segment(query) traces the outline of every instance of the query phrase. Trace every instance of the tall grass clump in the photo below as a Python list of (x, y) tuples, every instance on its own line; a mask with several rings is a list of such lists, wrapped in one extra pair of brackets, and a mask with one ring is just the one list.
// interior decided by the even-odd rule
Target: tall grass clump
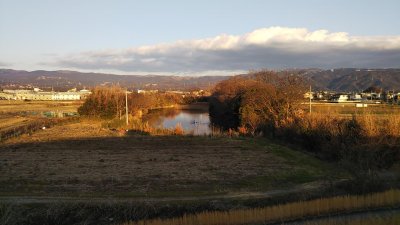
[(385, 192), (359, 196), (342, 196), (290, 203), (282, 205), (271, 206), (262, 208), (246, 209), (239, 209), (227, 211), (220, 211), (204, 212), (196, 214), (188, 214), (178, 218), (145, 220), (127, 223), (126, 225), (199, 225), (229, 225), (252, 224), (256, 224), (280, 222), (308, 218), (317, 216), (330, 215), (353, 212), (362, 210), (375, 209), (385, 207), (400, 207), (400, 190), (390, 190)]

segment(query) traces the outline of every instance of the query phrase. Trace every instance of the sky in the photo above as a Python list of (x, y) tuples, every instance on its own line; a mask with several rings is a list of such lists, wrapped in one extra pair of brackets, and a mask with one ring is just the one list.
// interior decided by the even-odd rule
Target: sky
[(221, 75), (240, 73), (244, 71), (261, 69), (308, 68), (329, 68), (350, 67), (379, 68), (400, 68), (400, 0), (332, 0), (328, 1), (316, 0), (218, 0), (187, 1), (181, 0), (158, 1), (152, 0), (140, 1), (130, 0), (0, 0), (0, 68), (6, 68), (26, 70), (70, 70), (127, 74)]

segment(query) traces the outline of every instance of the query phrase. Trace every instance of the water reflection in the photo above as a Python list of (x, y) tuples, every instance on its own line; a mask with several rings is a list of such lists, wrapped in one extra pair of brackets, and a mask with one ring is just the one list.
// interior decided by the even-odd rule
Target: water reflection
[(171, 129), (175, 128), (179, 123), (185, 131), (185, 133), (196, 135), (206, 135), (211, 134), (210, 121), (208, 110), (204, 110), (170, 109), (165, 109), (161, 110), (156, 110), (152, 111), (142, 119), (147, 122), (151, 125), (155, 127), (166, 128)]

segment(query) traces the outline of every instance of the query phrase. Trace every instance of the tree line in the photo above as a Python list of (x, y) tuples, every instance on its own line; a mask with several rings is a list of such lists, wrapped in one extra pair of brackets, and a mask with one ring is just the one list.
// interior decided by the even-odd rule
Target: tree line
[[(92, 94), (88, 96), (82, 106), (78, 110), (78, 114), (86, 116), (104, 118), (120, 118), (124, 115), (126, 107), (125, 106), (125, 90), (117, 86), (112, 87), (97, 87), (92, 90)], [(162, 93), (129, 93), (127, 97), (128, 103), (128, 110), (131, 115), (136, 115), (139, 111), (143, 112), (155, 108), (160, 108), (177, 104), (182, 103), (183, 99), (181, 95)]]

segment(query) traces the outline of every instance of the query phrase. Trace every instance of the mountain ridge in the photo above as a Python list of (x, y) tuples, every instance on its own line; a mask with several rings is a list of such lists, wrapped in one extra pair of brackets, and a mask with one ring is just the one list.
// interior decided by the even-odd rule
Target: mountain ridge
[(22, 70), (0, 69), (0, 84), (3, 88), (13, 86), (32, 86), (44, 88), (53, 88), (61, 89), (92, 87), (102, 85), (106, 86), (113, 85), (119, 85), (123, 87), (142, 89), (142, 88), (167, 90), (170, 89), (191, 89), (195, 88), (206, 89), (214, 85), (218, 82), (228, 78), (230, 76), (178, 76), (174, 75), (170, 76), (166, 75), (120, 75), (104, 73), (82, 72), (66, 70), (49, 71), (43, 70), (28, 71)]
[[(194, 89), (210, 89), (217, 83), (223, 80), (227, 79), (232, 76), (188, 76), (166, 75), (121, 75), (104, 73), (84, 72), (65, 70), (50, 71), (42, 70), (30, 71), (6, 69), (0, 69), (0, 84), (1, 88), (29, 87), (52, 88), (64, 90), (76, 87), (79, 88), (88, 88), (101, 85), (105, 86), (114, 85), (119, 85), (123, 87), (138, 89), (143, 89), (174, 90), (179, 89), (183, 90)], [(310, 82), (315, 90), (350, 91), (362, 91), (372, 86), (381, 88), (384, 90), (393, 90), (400, 91), (400, 69), (395, 68), (383, 69), (341, 68), (327, 70), (315, 68), (309, 69), (295, 69), (285, 70), (298, 74)]]

